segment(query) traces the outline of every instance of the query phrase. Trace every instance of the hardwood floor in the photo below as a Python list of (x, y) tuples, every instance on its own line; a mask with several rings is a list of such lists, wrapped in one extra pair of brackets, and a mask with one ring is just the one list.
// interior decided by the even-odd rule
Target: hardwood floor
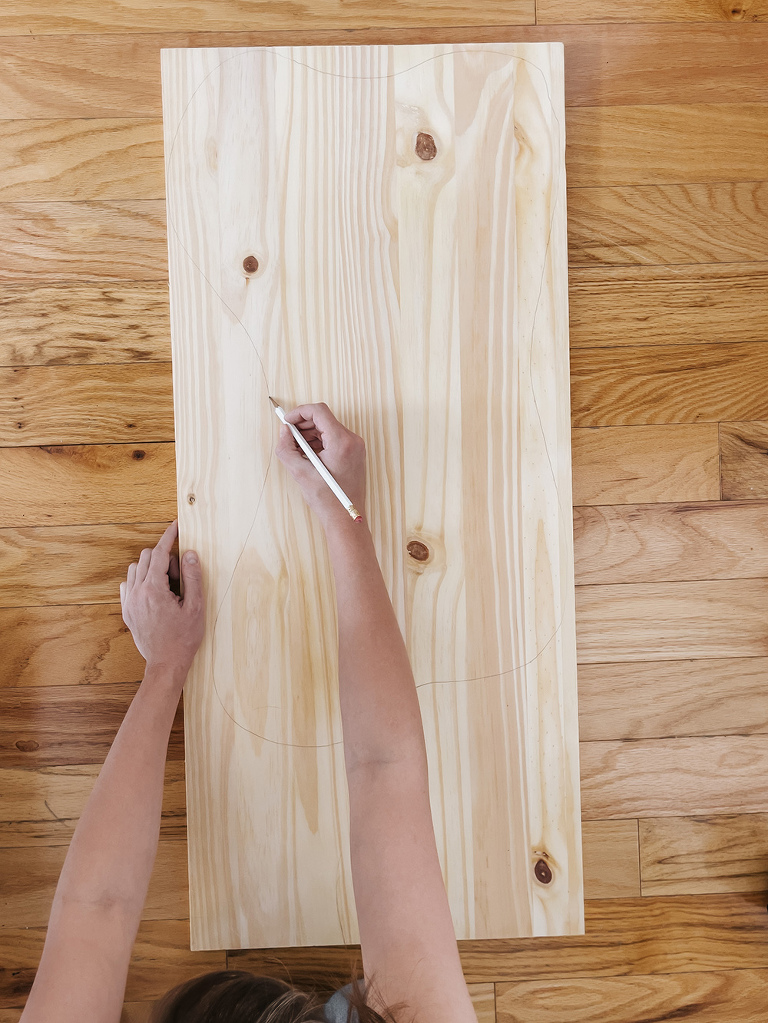
[[(513, 0), (470, 5), (312, 0), (302, 8), (265, 0), (254, 17), (232, 2), (8, 2), (0, 12), (0, 475), (0, 1023), (17, 1022), (38, 961), (57, 872), (88, 793), (142, 672), (142, 664), (120, 619), (117, 587), (126, 566), (176, 513), (158, 51), (166, 46), (564, 40), (566, 65), (575, 534), (587, 936), (462, 944), (463, 961), (481, 1023), (630, 1023), (677, 1016), (698, 1023), (760, 1021), (768, 995), (768, 558), (764, 548), (768, 515), (768, 13), (767, 0), (638, 0), (630, 6), (596, 0)], [(183, 747), (180, 711), (171, 741), (159, 856), (127, 986), (124, 1023), (145, 1021), (151, 1001), (182, 979), (228, 964), (326, 987), (347, 973), (358, 952), (347, 948), (189, 953)]]

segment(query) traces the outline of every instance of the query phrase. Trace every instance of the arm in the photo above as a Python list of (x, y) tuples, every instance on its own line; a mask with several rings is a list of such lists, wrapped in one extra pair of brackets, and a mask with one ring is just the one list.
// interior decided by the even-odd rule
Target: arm
[(185, 595), (183, 601), (170, 591), (169, 574), (178, 578), (178, 564), (170, 552), (178, 530), (174, 521), (154, 549), (142, 551), (138, 564), (131, 565), (120, 589), (123, 615), (147, 664), (144, 678), (119, 730), (73, 836), (55, 894), (41, 962), (22, 1017), (23, 1023), (117, 1023), (120, 1018), (128, 967), (157, 850), (168, 739), (189, 665), (202, 637), (203, 619), (200, 565), (183, 560)]
[[(476, 1018), (463, 977), (448, 903), (437, 854), (429, 801), (426, 753), (418, 700), (406, 649), (384, 584), (367, 524), (354, 524), (301, 453), (284, 426), (277, 453), (297, 481), (324, 526), (335, 577), (339, 626), (339, 680), (347, 777), (349, 785), (352, 871), (366, 978), (372, 978), (382, 1005), (406, 1003), (418, 1023), (475, 1023)], [(324, 405), (312, 405), (297, 408), (286, 417), (300, 428), (357, 507), (364, 514), (365, 478), (363, 441), (340, 425)]]

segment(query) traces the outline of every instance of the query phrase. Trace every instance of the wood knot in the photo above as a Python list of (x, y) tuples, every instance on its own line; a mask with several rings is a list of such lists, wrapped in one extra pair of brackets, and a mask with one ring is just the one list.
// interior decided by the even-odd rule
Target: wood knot
[(39, 747), (39, 743), (31, 739), (29, 740), (20, 740), (15, 743), (15, 745), (21, 752), (30, 753), (36, 751)]
[(419, 562), (425, 562), (429, 559), (430, 553), (428, 546), (420, 541), (412, 540), (407, 543), (406, 549), (411, 558)]
[(146, 452), (142, 450), (133, 450), (132, 455), (133, 459), (137, 460), (141, 460), (145, 458)]
[(243, 268), (245, 272), (250, 275), (256, 273), (259, 268), (259, 263), (257, 257), (250, 255), (243, 260)]
[(196, 502), (196, 498), (194, 494), (189, 494), (187, 499), (189, 504), (192, 505)]
[(415, 153), (422, 161), (429, 161), (434, 159), (437, 154), (437, 147), (434, 139), (430, 134), (419, 132), (417, 135), (415, 145)]
[(543, 859), (539, 859), (536, 863), (534, 869), (535, 877), (543, 884), (550, 884), (553, 878), (552, 871), (549, 865)]

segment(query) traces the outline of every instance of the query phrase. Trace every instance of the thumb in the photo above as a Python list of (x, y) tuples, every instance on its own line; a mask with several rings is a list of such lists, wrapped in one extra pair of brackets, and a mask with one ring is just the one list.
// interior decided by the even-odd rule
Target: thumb
[(183, 584), (183, 600), (184, 606), (190, 606), (196, 609), (202, 604), (202, 569), (196, 552), (188, 550), (185, 553), (181, 562), (181, 573)]

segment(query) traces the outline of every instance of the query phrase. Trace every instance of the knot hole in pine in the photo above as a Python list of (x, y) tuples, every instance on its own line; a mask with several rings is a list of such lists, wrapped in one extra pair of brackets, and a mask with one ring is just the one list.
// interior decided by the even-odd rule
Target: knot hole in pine
[(535, 864), (534, 869), (534, 873), (537, 880), (541, 883), (547, 885), (551, 883), (553, 879), (552, 869), (545, 859), (539, 858)]
[(243, 270), (247, 275), (251, 276), (257, 272), (259, 268), (259, 262), (255, 255), (247, 255), (243, 261)]
[(435, 158), (437, 154), (437, 147), (433, 136), (424, 132), (419, 132), (416, 137), (415, 146), (415, 153), (422, 161), (429, 161)]

